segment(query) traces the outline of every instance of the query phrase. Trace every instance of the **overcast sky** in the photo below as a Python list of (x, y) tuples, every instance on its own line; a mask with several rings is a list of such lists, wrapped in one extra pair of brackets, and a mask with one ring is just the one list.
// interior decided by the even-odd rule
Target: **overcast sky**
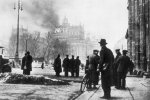
[[(47, 15), (46, 19), (49, 16), (55, 15), (52, 19), (56, 17), (57, 14), (58, 16), (59, 22), (61, 23), (63, 18), (66, 16), (71, 24), (74, 25), (83, 24), (86, 32), (90, 34), (88, 36), (96, 38), (100, 40), (100, 38), (106, 38), (109, 47), (113, 48), (116, 42), (125, 36), (128, 24), (127, 0), (54, 0), (53, 3), (54, 11), (51, 15)], [(28, 27), (29, 30), (40, 30), (38, 31), (44, 32), (48, 31), (47, 26), (48, 25), (45, 25), (41, 26), (42, 22), (46, 22), (44, 21), (46, 20), (40, 21), (42, 19), (41, 17), (46, 13), (42, 13), (38, 12), (39, 9), (34, 4), (33, 6), (33, 1), (35, 2), (38, 1), (43, 2), (44, 0), (22, 0), (23, 4), (23, 9), (24, 9), (20, 14), (20, 25), (26, 28)], [(17, 2), (17, 0), (0, 0), (0, 40), (3, 40), (8, 41), (10, 36), (12, 27), (16, 28), (17, 20), (17, 12), (13, 10), (14, 1), (15, 2)], [(57, 24), (57, 19), (54, 19), (56, 24)], [(45, 7), (45, 4), (44, 4), (39, 5)], [(33, 15), (32, 14), (33, 12), (37, 12)], [(36, 7), (32, 9), (32, 6)], [(42, 18), (45, 19), (45, 17)]]

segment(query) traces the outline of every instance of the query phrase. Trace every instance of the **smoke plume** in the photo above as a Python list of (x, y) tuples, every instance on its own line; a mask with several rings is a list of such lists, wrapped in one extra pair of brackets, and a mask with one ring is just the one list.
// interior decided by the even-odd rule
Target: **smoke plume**
[(58, 26), (59, 19), (56, 11), (57, 11), (54, 6), (54, 2), (51, 0), (30, 0), (28, 1), (29, 0), (23, 2), (23, 3), (25, 10), (25, 11), (30, 17), (30, 18), (34, 23), (35, 24), (42, 27), (42, 28), (51, 29), (56, 28), (54, 27)]

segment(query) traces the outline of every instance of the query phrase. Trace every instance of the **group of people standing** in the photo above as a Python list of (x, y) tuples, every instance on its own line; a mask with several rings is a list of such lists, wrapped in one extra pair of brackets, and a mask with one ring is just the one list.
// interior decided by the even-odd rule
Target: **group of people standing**
[[(76, 59), (74, 59), (74, 55), (73, 54), (71, 59), (69, 59), (69, 55), (66, 55), (66, 59), (65, 57), (62, 64), (61, 64), (60, 54), (59, 56), (59, 53), (57, 57), (54, 61), (54, 69), (56, 73), (56, 76), (60, 76), (61, 71), (62, 73), (62, 68), (63, 67), (65, 73), (65, 77), (68, 77), (68, 73), (71, 72), (71, 76), (74, 77), (76, 74), (76, 77), (79, 77), (79, 67), (81, 63), (80, 58), (79, 60), (79, 56), (76, 57)], [(61, 65), (63, 66), (61, 68)]]
[[(109, 48), (106, 47), (107, 43), (105, 39), (101, 39), (99, 43), (101, 47), (100, 53), (98, 50), (93, 50), (93, 54), (89, 55), (87, 58), (85, 68), (85, 73), (88, 75), (89, 79), (88, 85), (87, 88), (92, 88), (96, 88), (96, 85), (98, 85), (100, 72), (101, 74), (101, 78), (102, 88), (104, 92), (104, 96), (101, 98), (110, 98), (111, 96), (111, 86), (115, 86), (118, 89), (125, 89), (126, 83), (126, 76), (129, 69), (130, 69), (130, 72), (132, 72), (134, 65), (133, 63), (127, 55), (128, 50), (123, 50), (121, 55), (120, 50), (121, 49), (116, 49), (116, 54), (117, 54), (115, 58), (112, 52)], [(78, 55), (75, 60), (74, 55), (69, 59), (69, 55), (66, 55), (62, 63), (61, 61), (59, 53), (57, 57), (54, 61), (54, 69), (56, 73), (56, 77), (57, 75), (59, 78), (61, 71), (62, 73), (62, 68), (63, 66), (65, 76), (68, 77), (68, 73), (71, 72), (71, 76), (74, 77), (74, 76), (79, 77), (79, 73), (81, 62)], [(30, 75), (30, 71), (32, 71), (32, 62), (33, 60), (31, 54), (30, 56), (30, 52), (26, 52), (25, 55), (22, 60), (22, 64), (21, 69), (23, 70), (23, 74), (28, 75)], [(93, 84), (93, 87), (92, 86)]]
[(87, 89), (88, 88), (92, 88), (92, 84), (94, 89), (98, 83), (99, 75), (101, 72), (101, 78), (102, 88), (104, 92), (104, 96), (101, 98), (109, 98), (111, 97), (110, 92), (111, 94), (111, 86), (115, 86), (118, 89), (125, 89), (126, 80), (126, 76), (129, 68), (132, 67), (133, 64), (130, 59), (126, 54), (127, 54), (127, 50), (123, 50), (122, 55), (121, 54), (119, 49), (116, 50), (117, 56), (114, 58), (113, 52), (108, 48), (106, 47), (107, 43), (105, 39), (101, 39), (99, 43), (101, 47), (101, 49), (99, 55), (98, 54), (99, 51), (97, 50), (93, 50), (93, 54), (87, 57), (86, 64), (85, 72), (88, 73), (89, 80)]
[(128, 50), (127, 52), (127, 50), (123, 50), (122, 53), (122, 54), (121, 56), (120, 49), (116, 49), (116, 54), (117, 54), (115, 59), (114, 62), (114, 66), (113, 64), (114, 70), (114, 84), (117, 89), (125, 89), (126, 83), (126, 75), (129, 70), (130, 74), (132, 74), (134, 66), (133, 61), (132, 63), (132, 59), (131, 61), (130, 59), (127, 55)]

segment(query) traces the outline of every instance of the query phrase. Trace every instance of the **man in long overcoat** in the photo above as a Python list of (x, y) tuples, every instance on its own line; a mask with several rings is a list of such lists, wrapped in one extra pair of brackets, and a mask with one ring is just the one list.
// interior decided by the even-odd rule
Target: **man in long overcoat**
[(33, 60), (32, 55), (31, 57), (29, 50), (25, 55), (22, 60), (22, 68), (20, 69), (23, 69), (23, 74), (28, 75), (30, 75), (30, 71), (32, 71), (32, 64)]
[(54, 61), (54, 69), (56, 73), (56, 76), (59, 77), (60, 76), (60, 72), (62, 72), (61, 65), (61, 61), (59, 53), (57, 57)]
[(93, 54), (89, 56), (89, 65), (88, 66), (90, 79), (89, 77), (89, 87), (90, 89), (92, 84), (93, 84), (93, 88), (96, 89), (96, 85), (97, 85), (99, 80), (98, 77), (99, 76), (97, 70), (98, 65), (99, 61), (98, 50), (93, 50)]
[(77, 58), (75, 60), (75, 69), (76, 77), (79, 77), (79, 70), (80, 68), (79, 67), (81, 63), (80, 58), (79, 60), (79, 56), (77, 56)]
[(24, 58), (23, 56), (22, 61), (21, 70), (23, 70), (23, 74), (25, 74), (25, 67), (26, 63), (25, 65), (27, 53), (25, 53)]
[(74, 55), (72, 55), (72, 58), (70, 60), (70, 64), (71, 76), (74, 77), (75, 69), (75, 62)]
[(126, 55), (128, 51), (127, 50), (123, 50), (123, 56), (119, 57), (118, 62), (117, 60), (118, 66), (117, 70), (118, 76), (117, 74), (118, 78), (118, 83), (117, 88), (119, 89), (122, 88), (120, 89), (125, 89), (126, 81), (126, 75), (130, 66), (131, 66), (130, 58)]
[(68, 77), (69, 65), (69, 55), (66, 55), (66, 57), (63, 61), (63, 65), (65, 73), (65, 76)]
[(120, 56), (121, 56), (120, 49), (116, 49), (116, 51), (115, 49), (116, 55), (113, 66), (113, 77), (114, 81), (113, 81), (116, 88), (117, 86), (117, 71), (118, 65), (117, 61)]
[(105, 39), (101, 39), (100, 43), (99, 41), (101, 47), (100, 56), (100, 60), (99, 69), (101, 72), (101, 76), (102, 88), (104, 92), (104, 96), (100, 98), (109, 98), (111, 97), (110, 92), (111, 92), (112, 78), (111, 79), (112, 73), (112, 68), (114, 60), (114, 57), (112, 51), (108, 48), (106, 47), (106, 43), (107, 44)]

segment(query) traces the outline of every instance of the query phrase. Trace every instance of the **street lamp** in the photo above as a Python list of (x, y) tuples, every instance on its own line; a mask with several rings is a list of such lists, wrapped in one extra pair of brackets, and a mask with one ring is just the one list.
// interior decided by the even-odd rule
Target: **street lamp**
[[(19, 45), (19, 11), (21, 10), (22, 12), (23, 8), (22, 10), (22, 5), (20, 1), (21, 0), (18, 0), (18, 4), (17, 8), (18, 12), (17, 25), (17, 39), (16, 48), (15, 59), (17, 63), (19, 60), (19, 55), (18, 51)], [(14, 3), (14, 10), (16, 10), (16, 5)]]
[(26, 49), (25, 50), (27, 53), (28, 47), (28, 43), (29, 35), (27, 35), (25, 41), (26, 48), (25, 46)]
[(27, 51), (27, 38), (26, 40), (26, 53)]

